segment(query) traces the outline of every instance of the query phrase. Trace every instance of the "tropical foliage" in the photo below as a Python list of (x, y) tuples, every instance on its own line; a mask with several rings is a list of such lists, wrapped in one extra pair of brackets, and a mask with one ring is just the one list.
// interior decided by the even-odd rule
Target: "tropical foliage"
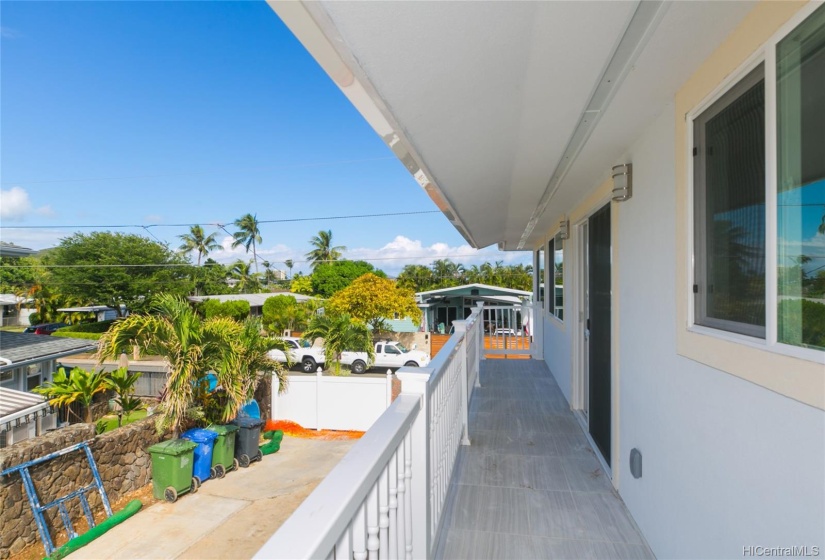
[(263, 323), (266, 329), (270, 332), (278, 335), (285, 330), (301, 330), (305, 328), (317, 305), (313, 303), (299, 303), (295, 297), (286, 295), (279, 295), (268, 298), (262, 307)]
[(246, 301), (228, 301), (222, 302), (216, 299), (207, 299), (198, 306), (200, 310), (206, 319), (210, 319), (216, 317), (228, 317), (238, 321), (242, 321), (250, 315), (250, 304)]
[(227, 399), (221, 416), (226, 422), (237, 414), (257, 377), (251, 375), (242, 361), (247, 360), (251, 367), (263, 367), (277, 373), (282, 388), (286, 381), (279, 365), (266, 357), (264, 352), (282, 343), (273, 339), (255, 338), (251, 331), (256, 330), (260, 338), (260, 325), (253, 321), (241, 324), (231, 318), (221, 317), (202, 319), (184, 299), (165, 294), (156, 299), (151, 315), (134, 314), (118, 322), (101, 338), (98, 354), (98, 360), (113, 358), (137, 345), (141, 352), (161, 356), (167, 361), (170, 373), (161, 400), (156, 424), (159, 432), (170, 428), (176, 437), (187, 424), (203, 418), (203, 410), (196, 398), (202, 380), (211, 372), (217, 373), (218, 383), (226, 390)]
[(49, 399), (49, 404), (54, 407), (64, 407), (71, 412), (70, 404), (81, 403), (84, 408), (84, 417), (82, 421), (86, 423), (92, 423), (92, 416), (91, 405), (96, 394), (105, 391), (109, 388), (106, 373), (90, 371), (79, 368), (74, 368), (67, 374), (65, 368), (60, 368), (53, 376), (52, 380), (34, 388), (33, 392), (43, 395)]
[[(182, 295), (190, 293), (192, 288), (189, 270), (191, 266), (181, 257), (165, 246), (138, 235), (106, 232), (94, 232), (87, 234), (77, 233), (65, 239), (43, 259), (49, 272), (46, 281), (50, 290), (58, 290), (67, 299), (85, 305), (107, 305), (120, 313), (122, 303), (131, 311), (143, 310), (154, 293), (164, 292)], [(48, 320), (41, 311), (41, 319)]]
[(310, 245), (314, 248), (305, 255), (309, 260), (313, 271), (320, 264), (326, 262), (335, 261), (341, 257), (342, 251), (346, 250), (346, 246), (332, 246), (332, 230), (323, 231), (322, 230), (310, 240)]
[(135, 389), (135, 385), (141, 376), (141, 373), (130, 373), (127, 368), (121, 367), (110, 373), (106, 379), (107, 386), (117, 394), (115, 401), (119, 408), (118, 413), (118, 427), (122, 426), (124, 416), (128, 417), (134, 412), (143, 408), (143, 402), (138, 398), (134, 396)]
[(361, 321), (355, 319), (345, 312), (340, 314), (327, 314), (313, 317), (303, 335), (306, 340), (313, 340), (320, 337), (324, 339), (324, 346), (326, 363), (332, 365), (333, 371), (336, 375), (341, 373), (341, 354), (345, 351), (353, 351), (366, 352), (371, 360), (375, 357), (371, 337), (366, 325)]
[(233, 235), (234, 240), (232, 246), (234, 248), (239, 246), (243, 246), (248, 254), (251, 246), (253, 254), (253, 261), (255, 264), (255, 271), (258, 272), (256, 245), (262, 243), (262, 238), (260, 232), (259, 223), (256, 216), (249, 213), (234, 221), (234, 225), (239, 229)]
[(313, 295), (312, 282), (312, 275), (307, 276), (297, 273), (290, 283), (290, 292), (306, 295)]
[(416, 304), (413, 292), (406, 288), (399, 287), (395, 281), (380, 277), (372, 273), (368, 273), (353, 281), (350, 286), (335, 294), (328, 302), (328, 308), (335, 312), (346, 313), (370, 325), (375, 333), (385, 329), (385, 320), (397, 315), (401, 318), (408, 317), (416, 321), (420, 320), (421, 312)]
[(380, 277), (386, 278), (386, 274), (382, 271), (376, 269), (370, 264), (364, 261), (339, 260), (332, 262), (326, 262), (318, 265), (311, 276), (312, 290), (315, 295), (324, 298), (328, 298), (347, 287), (357, 278), (368, 273), (372, 273)]
[(260, 291), (262, 287), (260, 274), (256, 272), (252, 272), (252, 263), (238, 260), (234, 264), (230, 270), (230, 277), (236, 281), (236, 290), (240, 293), (256, 293)]
[(532, 290), (532, 265), (504, 265), (502, 261), (498, 261), (493, 264), (486, 262), (481, 265), (473, 265), (468, 268), (462, 265), (446, 259), (434, 261), (429, 267), (422, 265), (406, 265), (397, 277), (398, 285), (419, 292), (474, 283), (478, 283), (528, 291)]
[(203, 229), (200, 225), (195, 225), (190, 228), (190, 233), (177, 236), (183, 241), (178, 250), (183, 254), (198, 252), (197, 266), (200, 266), (202, 257), (207, 257), (210, 252), (221, 248), (220, 244), (216, 241), (216, 232), (206, 236)]

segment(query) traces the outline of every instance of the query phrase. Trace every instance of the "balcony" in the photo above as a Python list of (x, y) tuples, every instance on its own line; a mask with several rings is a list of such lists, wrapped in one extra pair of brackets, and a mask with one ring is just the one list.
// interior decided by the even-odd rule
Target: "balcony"
[(256, 558), (549, 558), (653, 558), (623, 502), (606, 477), (581, 428), (544, 362), (529, 360), (481, 360), (484, 342), (480, 308), (462, 323), (428, 368), (403, 368), (397, 373), (402, 382), (402, 394), (297, 510), (257, 553)]

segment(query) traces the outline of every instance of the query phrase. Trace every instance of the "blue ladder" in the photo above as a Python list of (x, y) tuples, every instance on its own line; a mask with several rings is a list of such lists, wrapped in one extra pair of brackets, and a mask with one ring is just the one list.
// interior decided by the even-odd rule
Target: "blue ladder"
[[(55, 549), (49, 530), (44, 517), (44, 512), (50, 508), (57, 507), (70, 540), (78, 536), (71, 522), (70, 516), (66, 506), (67, 501), (76, 497), (79, 499), (90, 529), (95, 526), (94, 517), (90, 508), (86, 494), (98, 489), (108, 518), (112, 516), (112, 510), (91, 451), (87, 441), (77, 444), (28, 462), (10, 468), (0, 472), (0, 478), (19, 472), (47, 556), (51, 554)], [(94, 480), (93, 484), (80, 488), (45, 505), (41, 505), (30, 473), (29, 468), (75, 451), (84, 449)]]

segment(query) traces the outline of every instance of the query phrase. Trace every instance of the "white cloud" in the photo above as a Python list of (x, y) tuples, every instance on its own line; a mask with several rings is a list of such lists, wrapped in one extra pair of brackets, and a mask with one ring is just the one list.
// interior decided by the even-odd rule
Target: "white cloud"
[[(0, 219), (12, 222), (20, 222), (25, 220), (28, 214), (32, 213), (32, 204), (29, 198), (27, 191), (19, 186), (15, 186), (7, 190), (0, 189)], [(39, 215), (45, 217), (54, 217), (56, 214), (50, 205), (46, 205), (33, 210)]]
[(15, 222), (24, 220), (26, 216), (31, 210), (31, 203), (27, 192), (20, 187), (13, 187), (8, 190), (0, 190), (0, 219)]
[(163, 216), (162, 216), (158, 214), (150, 214), (143, 217), (144, 222), (148, 224), (152, 224), (161, 223), (163, 222)]

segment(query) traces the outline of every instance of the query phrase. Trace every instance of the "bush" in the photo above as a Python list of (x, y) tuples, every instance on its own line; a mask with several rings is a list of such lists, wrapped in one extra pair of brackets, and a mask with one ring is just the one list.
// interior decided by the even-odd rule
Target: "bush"
[(41, 317), (40, 313), (36, 312), (29, 314), (29, 324), (33, 326), (41, 323)]
[(108, 320), (106, 321), (88, 323), (82, 323), (61, 328), (59, 332), (90, 333), (103, 333), (109, 330), (109, 329), (115, 320)]
[(52, 334), (51, 336), (57, 337), (68, 338), (86, 339), (93, 340), (98, 340), (102, 337), (104, 333), (68, 331), (64, 328), (65, 329), (60, 329)]
[(231, 318), (241, 322), (248, 317), (250, 313), (250, 306), (249, 302), (240, 300), (238, 301), (229, 301), (221, 302), (216, 299), (208, 299), (201, 303), (201, 311), (206, 319), (222, 316)]

